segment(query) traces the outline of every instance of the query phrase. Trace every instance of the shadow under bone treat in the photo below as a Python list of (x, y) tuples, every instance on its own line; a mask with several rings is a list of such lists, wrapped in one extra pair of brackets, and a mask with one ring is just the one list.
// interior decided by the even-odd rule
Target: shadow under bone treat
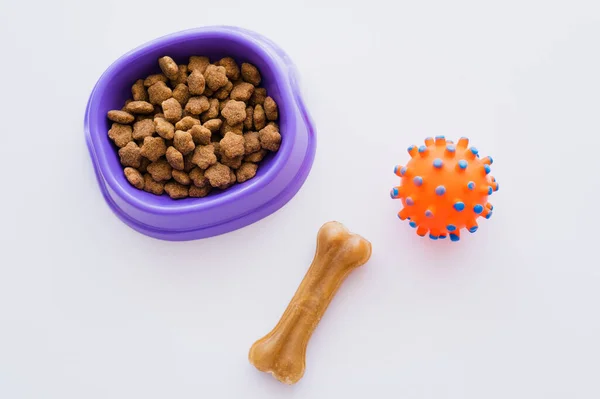
[(333, 221), (323, 225), (318, 232), (316, 252), (313, 261), (295, 294), (276, 326), (266, 335), (254, 343), (249, 352), (249, 360), (258, 370), (272, 374), (279, 381), (288, 384), (294, 384), (304, 376), (306, 351), (310, 338), (338, 289), (351, 271), (367, 262), (371, 256), (372, 248), (371, 243), (357, 234), (353, 234), (341, 223)]

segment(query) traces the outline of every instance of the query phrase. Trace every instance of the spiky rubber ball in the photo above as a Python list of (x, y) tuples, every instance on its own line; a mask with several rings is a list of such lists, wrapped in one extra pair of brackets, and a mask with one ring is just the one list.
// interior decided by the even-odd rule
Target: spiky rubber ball
[(482, 217), (491, 218), (493, 207), (488, 201), (488, 197), (500, 187), (490, 173), (490, 166), (493, 161), (491, 157), (480, 158), (476, 147), (469, 147), (469, 140), (463, 137), (455, 144), (441, 136), (434, 138), (425, 138), (425, 145), (418, 147), (412, 145), (408, 149), (411, 158), (405, 167), (399, 165), (394, 168), (394, 173), (401, 178), (400, 185), (391, 189), (391, 198), (401, 199), (403, 207), (397, 216), (402, 220), (408, 220), (410, 226), (414, 228), (419, 236), (429, 235), (432, 240), (443, 239), (449, 236), (452, 241), (459, 241), (462, 228), (472, 233), (478, 230), (477, 218)]

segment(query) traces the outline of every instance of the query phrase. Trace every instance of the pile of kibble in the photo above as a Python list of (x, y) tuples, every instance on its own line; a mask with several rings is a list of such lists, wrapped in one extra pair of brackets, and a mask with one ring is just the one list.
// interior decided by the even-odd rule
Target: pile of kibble
[(157, 60), (162, 72), (136, 81), (131, 88), (132, 96), (121, 110), (110, 110), (107, 117), (114, 123), (107, 134), (118, 148), (118, 154), (127, 180), (134, 187), (161, 196), (165, 191), (173, 200), (188, 197), (205, 197), (213, 189), (223, 190), (254, 177), (261, 162), (268, 152), (278, 151), (281, 141), (278, 123), (278, 106), (261, 85), (261, 74), (254, 65), (247, 63), (237, 64), (233, 58), (227, 57), (211, 63), (209, 57), (191, 56), (187, 65), (177, 65), (172, 58), (166, 56)]

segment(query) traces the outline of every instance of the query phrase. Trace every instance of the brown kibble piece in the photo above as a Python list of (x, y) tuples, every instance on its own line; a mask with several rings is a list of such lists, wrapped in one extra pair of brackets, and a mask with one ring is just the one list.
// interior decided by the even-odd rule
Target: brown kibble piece
[(125, 106), (125, 111), (126, 111), (133, 114), (149, 114), (153, 112), (154, 108), (152, 104), (148, 102), (144, 101), (132, 101)]
[(229, 167), (220, 163), (216, 163), (208, 168), (204, 173), (205, 177), (207, 177), (211, 186), (219, 188), (225, 187), (230, 184), (231, 178), (230, 174), (231, 170)]
[(258, 132), (251, 131), (246, 133), (243, 136), (244, 138), (245, 154), (251, 154), (260, 150), (261, 146)]
[(195, 125), (200, 125), (200, 120), (192, 117), (190, 116), (186, 116), (176, 123), (175, 128), (177, 130), (181, 130), (186, 131), (190, 129)]
[(193, 151), (195, 147), (191, 134), (187, 132), (179, 130), (176, 130), (174, 136), (173, 144), (175, 148), (179, 151), (184, 155), (185, 155)]
[(219, 187), (220, 189), (224, 189), (228, 188), (232, 186), (236, 183), (236, 175), (234, 171), (232, 170), (230, 170), (229, 175), (229, 183), (223, 186)]
[(218, 117), (220, 114), (220, 107), (219, 109), (220, 104), (219, 100), (214, 98), (209, 98), (209, 109), (202, 114), (211, 117), (208, 119), (212, 119)]
[(213, 96), (219, 100), (223, 100), (227, 99), (229, 95), (233, 88), (233, 84), (229, 80), (224, 86), (215, 92)]
[(221, 153), (230, 158), (233, 158), (241, 156), (245, 154), (245, 141), (243, 136), (236, 134), (232, 132), (228, 132), (220, 142)]
[(172, 97), (172, 90), (164, 82), (160, 81), (153, 85), (148, 88), (148, 92), (149, 98), (150, 103), (156, 105), (160, 104), (164, 101)]
[(264, 111), (266, 116), (268, 120), (273, 121), (277, 120), (278, 118), (278, 112), (277, 105), (274, 100), (270, 97), (266, 97), (266, 98), (264, 102)]
[(193, 115), (199, 115), (204, 112), (210, 108), (210, 103), (207, 97), (203, 96), (190, 97), (185, 107), (186, 111)]
[(209, 109), (203, 113), (202, 112), (201, 119), (203, 123), (211, 119), (217, 118), (219, 115), (219, 100), (217, 99), (210, 99), (209, 102)]
[(122, 124), (129, 124), (133, 122), (135, 118), (133, 115), (125, 111), (119, 110), (112, 110), (107, 113), (107, 115), (108, 119), (114, 122)]
[(144, 187), (144, 179), (142, 175), (138, 170), (131, 167), (128, 167), (124, 168), (124, 174), (126, 178), (130, 184), (138, 189), (143, 189)]
[(162, 81), (166, 83), (168, 79), (164, 74), (160, 73), (161, 74), (157, 74), (149, 75), (144, 81), (144, 86), (147, 88), (151, 86), (157, 82)]
[(179, 72), (178, 66), (172, 58), (168, 56), (163, 57), (159, 58), (158, 63), (160, 68), (164, 74), (168, 79), (176, 79)]
[(141, 150), (135, 142), (131, 141), (124, 147), (119, 149), (118, 153), (120, 160), (121, 165), (128, 167), (138, 168), (140, 166), (141, 158)]
[(146, 173), (144, 176), (144, 191), (157, 195), (162, 195), (164, 191), (164, 183), (155, 181), (151, 176), (150, 174)]
[(175, 87), (180, 84), (186, 84), (187, 82), (188, 74), (188, 70), (186, 65), (179, 65), (178, 68), (178, 74), (177, 74), (175, 79), (171, 79), (170, 82), (172, 87)]
[(237, 169), (236, 174), (237, 182), (242, 183), (248, 180), (253, 178), (256, 174), (258, 167), (256, 163), (245, 162)]
[(171, 179), (172, 175), (171, 176), (172, 169), (171, 165), (163, 158), (151, 163), (147, 168), (147, 172), (151, 175), (154, 180), (159, 182), (162, 181), (167, 181)]
[(180, 103), (174, 98), (170, 98), (162, 103), (162, 107), (164, 115), (166, 120), (172, 123), (175, 123), (181, 119), (182, 113), (182, 108)]
[(127, 105), (133, 101), (132, 99), (127, 99), (124, 103), (123, 107), (121, 109), (122, 111), (126, 111), (127, 113)]
[(193, 185), (189, 187), (189, 197), (200, 198), (206, 197), (211, 191), (212, 189), (213, 188), (209, 185), (206, 186), (201, 188)]
[(134, 140), (142, 140), (146, 137), (149, 137), (153, 135), (155, 131), (155, 122), (151, 119), (143, 119), (136, 122), (133, 126), (133, 131), (132, 135)]
[(221, 135), (225, 136), (228, 132), (232, 132), (238, 135), (242, 135), (243, 133), (243, 123), (241, 123), (234, 125), (230, 125), (226, 122), (224, 122), (221, 127), (220, 131)]
[(273, 152), (278, 151), (281, 141), (281, 136), (277, 129), (271, 125), (264, 128), (259, 131), (259, 137), (261, 144), (262, 148)]
[(266, 116), (262, 105), (258, 104), (255, 106), (254, 113), (254, 127), (257, 131), (260, 130), (265, 127), (266, 123)]
[(173, 199), (180, 199), (188, 197), (188, 187), (185, 186), (175, 181), (170, 181), (164, 185), (164, 191)]
[(267, 95), (266, 90), (265, 88), (257, 88), (259, 87), (255, 88), (253, 93), (249, 101), (250, 105), (254, 106), (258, 104), (263, 105)]
[(187, 131), (192, 135), (193, 142), (197, 145), (206, 145), (210, 144), (212, 134), (210, 130), (203, 126), (199, 125), (195, 125)]
[(240, 71), (239, 67), (233, 58), (229, 57), (225, 57), (218, 61), (216, 65), (224, 67), (226, 70), (226, 74), (227, 78), (233, 81), (240, 79)]
[(243, 160), (243, 155), (231, 158), (223, 154), (220, 158), (220, 162), (225, 165), (231, 167), (229, 168), (235, 169), (239, 168), (242, 164)]
[(227, 84), (228, 80), (225, 67), (213, 65), (208, 65), (204, 73), (207, 87), (214, 92)]
[(191, 184), (191, 179), (189, 176), (189, 174), (181, 170), (177, 170), (176, 169), (172, 170), (172, 176), (175, 181), (183, 185), (188, 186)]
[(189, 173), (189, 177), (191, 180), (194, 186), (199, 187), (211, 186), (210, 185), (208, 180), (209, 179), (204, 176), (204, 171), (198, 167), (193, 168)]
[(247, 63), (243, 63), (241, 67), (241, 71), (242, 79), (247, 82), (252, 84), (257, 87), (261, 81), (261, 76), (258, 70), (254, 65)]
[(182, 107), (186, 105), (190, 98), (189, 87), (184, 84), (179, 84), (173, 89), (172, 94), (173, 98), (174, 98), (180, 103)]
[(255, 89), (253, 85), (249, 83), (245, 82), (242, 82), (235, 84), (230, 94), (230, 99), (235, 100), (247, 102), (251, 97)]
[(163, 138), (167, 140), (173, 140), (175, 130), (174, 125), (169, 122), (165, 119), (161, 117), (155, 118), (154, 122), (155, 126), (155, 131)]
[(261, 150), (251, 154), (249, 154), (244, 157), (244, 161), (249, 162), (257, 163), (262, 161), (267, 154), (268, 153), (266, 150), (262, 149)]
[(117, 123), (113, 123), (111, 128), (108, 133), (109, 138), (114, 142), (116, 146), (120, 148), (124, 147), (133, 140), (132, 135), (132, 127), (128, 125), (124, 125)]
[(232, 100), (228, 101), (221, 113), (226, 120), (229, 125), (235, 125), (241, 123), (245, 120), (246, 116), (246, 106), (244, 102)]
[(237, 181), (235, 171), (234, 169), (230, 170), (230, 180), (229, 184), (228, 184), (223, 187), (221, 187), (222, 190), (226, 189), (234, 185)]
[(196, 147), (194, 151), (194, 155), (191, 161), (202, 169), (207, 169), (211, 165), (215, 164), (217, 162), (217, 158), (214, 151), (214, 146), (211, 144), (204, 146), (200, 145)]
[(160, 137), (145, 137), (141, 149), (141, 155), (149, 159), (150, 161), (155, 162), (166, 153), (166, 146), (164, 140)]
[(211, 119), (204, 122), (203, 126), (210, 130), (212, 133), (219, 131), (221, 126), (223, 122), (221, 119)]
[(166, 155), (166, 159), (171, 166), (173, 168), (180, 171), (184, 169), (184, 158), (181, 152), (176, 149), (175, 147), (171, 146), (167, 148)]
[(198, 70), (199, 72), (204, 73), (207, 67), (210, 63), (210, 61), (208, 57), (200, 56), (192, 56), (189, 58), (188, 69), (189, 71)]
[(243, 123), (244, 127), (244, 129), (249, 130), (253, 129), (253, 122), (254, 108), (251, 106), (247, 106), (246, 109), (246, 118)]
[(190, 94), (193, 95), (200, 95), (204, 92), (206, 83), (203, 74), (198, 70), (194, 70), (188, 77), (187, 81)]
[(148, 101), (148, 95), (145, 88), (143, 79), (138, 79), (132, 86), (131, 91), (133, 99), (133, 100), (138, 101)]

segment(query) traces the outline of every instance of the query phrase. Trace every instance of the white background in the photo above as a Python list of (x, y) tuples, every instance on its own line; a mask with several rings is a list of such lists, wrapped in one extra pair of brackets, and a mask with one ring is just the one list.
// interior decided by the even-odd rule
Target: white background
[[(396, 398), (415, 399), (600, 398), (600, 262), (597, 257), (600, 131), (600, 5), (596, 0), (402, 1), (285, 2), (281, 1), (17, 1), (0, 0), (0, 90), (2, 191), (0, 206), (0, 398), (86, 399), (107, 398)], [(85, 145), (82, 125), (86, 100), (99, 75), (120, 55), (150, 39), (182, 29), (213, 24), (237, 25), (258, 31), (281, 45), (294, 59), (302, 75), (306, 101), (318, 128), (318, 149), (314, 167), (303, 189), (284, 209), (250, 227), (212, 239), (181, 243), (161, 242), (136, 233), (113, 216), (99, 192)], [(491, 197), (495, 215), (457, 244), (422, 239), (395, 215), (401, 203), (389, 199), (389, 189), (399, 181), (392, 173), (393, 165), (408, 161), (407, 146), (439, 133), (455, 139), (467, 135), (482, 154), (494, 156), (492, 171), (502, 188)], [(327, 220), (339, 220), (374, 244), (371, 261), (348, 277), (309, 343), (305, 378), (291, 388), (256, 370), (246, 361), (249, 346), (274, 326), (311, 262), (317, 229)]]

